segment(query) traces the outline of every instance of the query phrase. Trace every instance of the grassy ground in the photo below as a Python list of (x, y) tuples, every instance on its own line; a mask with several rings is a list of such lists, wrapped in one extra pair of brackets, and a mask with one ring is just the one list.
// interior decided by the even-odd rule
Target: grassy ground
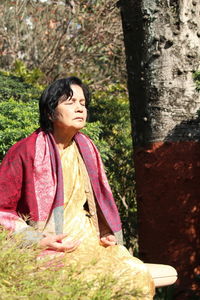
[(50, 300), (75, 299), (91, 300), (130, 299), (139, 299), (137, 290), (127, 294), (126, 287), (121, 286), (118, 290), (113, 291), (113, 286), (115, 286), (115, 280), (110, 276), (104, 275), (92, 281), (88, 282), (80, 278), (80, 269), (74, 266), (67, 266), (59, 268), (57, 263), (55, 260), (52, 264), (45, 262), (39, 263), (37, 259), (38, 250), (33, 248), (22, 248), (20, 241), (11, 237), (5, 232), (5, 231), (0, 230), (0, 283), (0, 299), (17, 299)]

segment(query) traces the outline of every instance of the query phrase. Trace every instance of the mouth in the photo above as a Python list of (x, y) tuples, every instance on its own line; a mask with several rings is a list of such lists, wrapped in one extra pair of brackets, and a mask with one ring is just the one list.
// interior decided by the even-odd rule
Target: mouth
[(83, 121), (85, 119), (82, 117), (77, 117), (75, 118), (74, 119), (74, 120), (78, 120)]

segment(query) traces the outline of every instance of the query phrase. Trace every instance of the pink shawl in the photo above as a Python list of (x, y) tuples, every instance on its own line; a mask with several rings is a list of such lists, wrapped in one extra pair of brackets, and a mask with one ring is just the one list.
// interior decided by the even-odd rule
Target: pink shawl
[[(39, 129), (28, 137), (20, 141), (10, 148), (0, 167), (0, 224), (10, 230), (17, 232), (24, 231), (31, 232), (31, 239), (34, 239), (32, 228), (36, 228), (39, 234), (42, 232), (51, 214), (53, 214), (54, 219), (55, 233), (63, 233), (63, 204), (64, 200), (63, 193), (63, 181), (60, 157), (57, 150), (53, 136), (45, 133)], [(97, 149), (93, 143), (87, 136), (82, 133), (76, 133), (74, 139), (83, 158), (89, 175), (95, 198), (111, 230), (116, 234), (120, 234), (121, 230), (121, 222), (115, 202), (105, 174), (101, 158)], [(28, 216), (28, 221), (24, 222), (24, 216)]]

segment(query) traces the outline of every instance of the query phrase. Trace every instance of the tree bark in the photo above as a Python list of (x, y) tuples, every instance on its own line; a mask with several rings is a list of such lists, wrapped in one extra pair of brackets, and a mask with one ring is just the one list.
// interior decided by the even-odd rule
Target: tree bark
[(200, 2), (196, 0), (122, 0), (117, 3), (121, 9), (127, 63), (128, 83), (134, 145), (134, 159), (136, 175), (136, 185), (138, 209), (139, 235), (139, 243), (140, 255), (143, 260), (150, 262), (171, 264), (178, 270), (179, 274), (175, 298), (182, 300), (194, 295), (200, 296), (198, 278), (200, 271), (200, 200), (200, 189), (199, 185), (200, 169), (200, 120), (198, 114), (200, 107), (200, 96), (196, 89), (193, 79), (193, 73), (200, 68)]

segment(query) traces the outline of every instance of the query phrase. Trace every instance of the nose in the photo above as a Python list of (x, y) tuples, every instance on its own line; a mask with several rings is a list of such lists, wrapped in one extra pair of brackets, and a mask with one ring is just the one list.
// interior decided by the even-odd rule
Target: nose
[(75, 111), (78, 112), (82, 112), (83, 111), (83, 107), (79, 101), (76, 102)]

